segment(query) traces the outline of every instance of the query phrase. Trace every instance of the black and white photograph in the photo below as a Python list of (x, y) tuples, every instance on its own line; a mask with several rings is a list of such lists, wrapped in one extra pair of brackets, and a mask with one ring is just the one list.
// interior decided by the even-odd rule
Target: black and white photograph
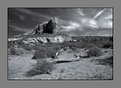
[(114, 28), (113, 24), (114, 16), (114, 12), (112, 7), (26, 7), (8, 7), (7, 10), (8, 19), (7, 20), (7, 38), (8, 36), (7, 43), (8, 41), (7, 48), (7, 76), (8, 80), (51, 80), (81, 80), (113, 80), (113, 70), (114, 72), (113, 63), (113, 34)]

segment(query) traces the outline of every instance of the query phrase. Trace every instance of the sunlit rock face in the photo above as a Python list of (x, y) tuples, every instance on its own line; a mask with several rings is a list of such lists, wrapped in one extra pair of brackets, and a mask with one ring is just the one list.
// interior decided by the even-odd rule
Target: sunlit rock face
[(21, 44), (26, 45), (33, 46), (37, 44), (41, 44), (54, 43), (62, 43), (68, 41), (74, 41), (74, 39), (70, 38), (72, 37), (61, 35), (57, 35), (53, 36), (54, 35), (50, 36), (43, 36), (35, 37), (37, 36), (25, 38), (24, 37), (20, 39), (18, 38), (9, 39), (8, 43), (9, 41), (9, 45), (10, 43), (15, 45), (19, 43), (17, 42), (21, 42)]
[(32, 38), (29, 38), (25, 40), (21, 41), (25, 44), (33, 44), (37, 43), (35, 44), (40, 43), (63, 43), (65, 41), (73, 41), (72, 38), (63, 36), (56, 36), (52, 37), (38, 37), (34, 38), (36, 37)]

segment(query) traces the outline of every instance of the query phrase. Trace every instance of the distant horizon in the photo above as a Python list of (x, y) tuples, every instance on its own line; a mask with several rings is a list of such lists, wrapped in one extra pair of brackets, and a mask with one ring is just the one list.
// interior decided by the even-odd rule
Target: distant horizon
[[(92, 36), (98, 37), (96, 36), (103, 37), (113, 37), (113, 35), (82, 35), (78, 36), (74, 35), (76, 36), (69, 36), (72, 37), (78, 37), (87, 36), (91, 36), (94, 37)], [(15, 38), (17, 35), (13, 36), (8, 36), (8, 39)], [(17, 34), (20, 35), (22, 34)], [(25, 33), (26, 33), (26, 32), (25, 31)]]

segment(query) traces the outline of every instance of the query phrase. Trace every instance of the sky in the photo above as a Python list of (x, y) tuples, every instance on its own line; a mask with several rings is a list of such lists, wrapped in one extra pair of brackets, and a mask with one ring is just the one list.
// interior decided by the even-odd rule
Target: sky
[(65, 32), (71, 36), (112, 36), (113, 20), (112, 8), (102, 8), (104, 7), (98, 8), (89, 8), (84, 7), (86, 8), (9, 8), (8, 11), (8, 37), (12, 37), (19, 34), (27, 32), (31, 32), (34, 28), (37, 25), (35, 24), (40, 24), (45, 21), (49, 21), (52, 17), (57, 17), (59, 20), (59, 24), (61, 27), (59, 30), (63, 32)]

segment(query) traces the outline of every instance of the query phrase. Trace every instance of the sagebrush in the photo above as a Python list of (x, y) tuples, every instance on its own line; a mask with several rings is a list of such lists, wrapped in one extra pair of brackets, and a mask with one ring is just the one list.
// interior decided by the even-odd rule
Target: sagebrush
[(87, 55), (91, 57), (94, 56), (101, 56), (102, 54), (102, 50), (101, 52), (100, 48), (94, 47), (95, 48), (91, 48), (87, 51)]
[(41, 59), (42, 57), (42, 59), (47, 58), (55, 58), (56, 56), (56, 52), (59, 50), (54, 47), (38, 47), (40, 48), (36, 49), (35, 53), (32, 59), (39, 59), (37, 58)]
[(41, 74), (50, 74), (53, 69), (54, 71), (55, 66), (54, 63), (50, 62), (46, 61), (48, 60), (43, 59), (39, 59), (36, 64), (32, 65), (32, 69), (31, 67), (30, 70), (26, 72), (26, 76), (33, 76)]

